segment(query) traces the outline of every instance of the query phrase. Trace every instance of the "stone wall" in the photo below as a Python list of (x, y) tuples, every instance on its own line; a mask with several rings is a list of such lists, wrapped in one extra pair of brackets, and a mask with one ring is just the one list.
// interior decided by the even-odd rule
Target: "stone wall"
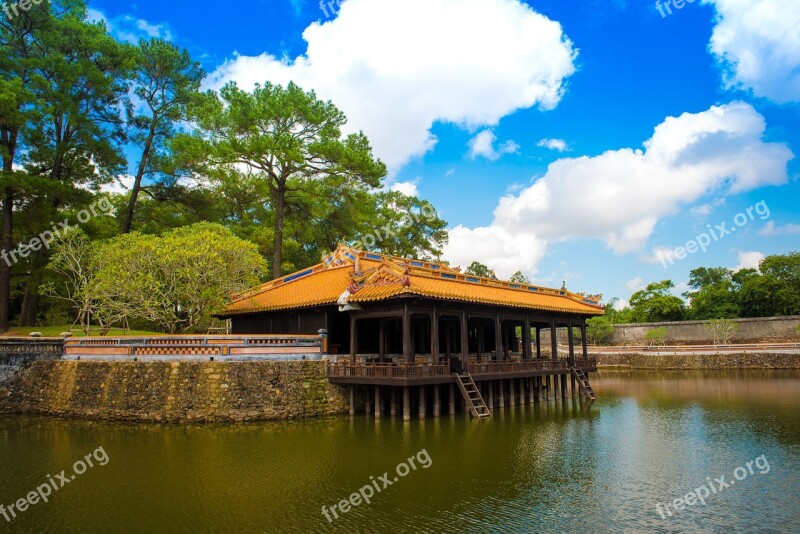
[(349, 410), (345, 389), (329, 384), (326, 375), (326, 362), (319, 361), (265, 362), (101, 362), (79, 361), (32, 361), (3, 389), (0, 385), (0, 412), (25, 413), (111, 420), (159, 422), (199, 421), (204, 422), (247, 421), (312, 417), (344, 413)]
[[(683, 322), (646, 323), (616, 325), (615, 330), (609, 341), (613, 344), (634, 344), (643, 343), (648, 331), (655, 328), (662, 327), (666, 328), (667, 343), (710, 343), (710, 337), (706, 327), (707, 321), (685, 321)], [(737, 319), (732, 320), (739, 324), (739, 329), (731, 339), (731, 343), (743, 343), (765, 341), (795, 341), (800, 339), (800, 333), (796, 330), (800, 324), (800, 317), (796, 316), (781, 317)]]
[(598, 359), (598, 367), (629, 367), (635, 369), (748, 369), (800, 369), (800, 354), (782, 353), (730, 353), (708, 354), (641, 354), (623, 353), (621, 354), (591, 354)]
[(56, 360), (60, 358), (63, 352), (63, 340), (59, 338), (0, 338), (0, 390), (15, 379), (19, 372), (30, 362), (44, 360)]

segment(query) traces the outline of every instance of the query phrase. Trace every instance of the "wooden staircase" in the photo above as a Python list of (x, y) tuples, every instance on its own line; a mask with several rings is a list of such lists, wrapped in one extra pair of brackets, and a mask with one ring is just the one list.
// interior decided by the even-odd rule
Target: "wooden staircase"
[(596, 400), (596, 395), (591, 386), (588, 379), (581, 369), (576, 367), (570, 367), (571, 373), (577, 380), (580, 385), (580, 389), (584, 396), (591, 400)]
[(480, 419), (491, 418), (491, 413), (473, 379), (469, 373), (466, 372), (462, 374), (456, 374), (458, 386), (467, 405), (473, 417)]

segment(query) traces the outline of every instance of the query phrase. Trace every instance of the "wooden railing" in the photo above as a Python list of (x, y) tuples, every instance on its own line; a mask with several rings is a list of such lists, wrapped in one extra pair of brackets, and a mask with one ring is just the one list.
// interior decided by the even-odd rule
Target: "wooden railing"
[(374, 364), (369, 364), (365, 365), (348, 363), (341, 363), (328, 366), (328, 378), (335, 378), (359, 377), (374, 378), (399, 379), (428, 378), (450, 376), (450, 366), (446, 364), (442, 365), (432, 365), (428, 364), (416, 365)]
[(597, 369), (597, 358), (589, 358), (587, 359), (575, 359), (575, 367), (581, 369)]
[(189, 359), (249, 360), (258, 359), (319, 359), (327, 350), (327, 336), (322, 334), (317, 336), (301, 335), (218, 335), (130, 337), (93, 337), (69, 338), (65, 342), (63, 359), (111, 360)]
[(515, 361), (470, 363), (467, 367), (468, 372), (474, 375), (504, 373), (531, 372), (542, 371), (559, 371), (569, 369), (566, 360), (541, 360)]

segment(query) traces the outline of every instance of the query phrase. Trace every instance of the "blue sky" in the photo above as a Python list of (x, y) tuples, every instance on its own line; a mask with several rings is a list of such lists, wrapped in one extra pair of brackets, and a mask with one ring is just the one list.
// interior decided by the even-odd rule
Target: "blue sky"
[[(108, 0), (90, 1), (93, 17), (105, 19), (118, 39), (160, 35), (189, 50), (209, 71), (206, 88), (217, 88), (232, 80), (247, 89), (257, 82), (296, 82), (335, 102), (350, 118), (350, 128), (367, 132), (379, 157), (390, 166), (389, 186), (430, 199), (453, 230), (443, 258), (464, 266), (476, 258), (506, 275), (520, 269), (538, 283), (594, 293), (625, 300), (645, 283), (670, 278), (684, 291), (690, 269), (700, 266), (752, 266), (764, 255), (800, 250), (800, 161), (800, 22), (800, 3), (795, 0), (700, 0), (660, 11), (651, 1), (609, 0), (345, 0), (337, 10), (310, 0), (190, 1), (122, 3)], [(664, 258), (722, 223), (735, 230), (670, 265)]]

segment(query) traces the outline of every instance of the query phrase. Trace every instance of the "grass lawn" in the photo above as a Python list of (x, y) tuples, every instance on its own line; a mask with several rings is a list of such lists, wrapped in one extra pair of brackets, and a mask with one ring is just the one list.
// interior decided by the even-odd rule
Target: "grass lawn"
[[(83, 331), (79, 325), (71, 329), (68, 324), (63, 326), (20, 327), (11, 327), (10, 331), (1, 335), (6, 336), (29, 336), (31, 332), (41, 332), (44, 337), (58, 337), (61, 332), (72, 331), (73, 336), (80, 337), (84, 336)], [(130, 335), (134, 336), (143, 335), (165, 335), (161, 333), (135, 330), (131, 330), (127, 332), (122, 329), (110, 329), (107, 336), (117, 336)], [(91, 327), (91, 335), (97, 336), (100, 335), (100, 327)]]

